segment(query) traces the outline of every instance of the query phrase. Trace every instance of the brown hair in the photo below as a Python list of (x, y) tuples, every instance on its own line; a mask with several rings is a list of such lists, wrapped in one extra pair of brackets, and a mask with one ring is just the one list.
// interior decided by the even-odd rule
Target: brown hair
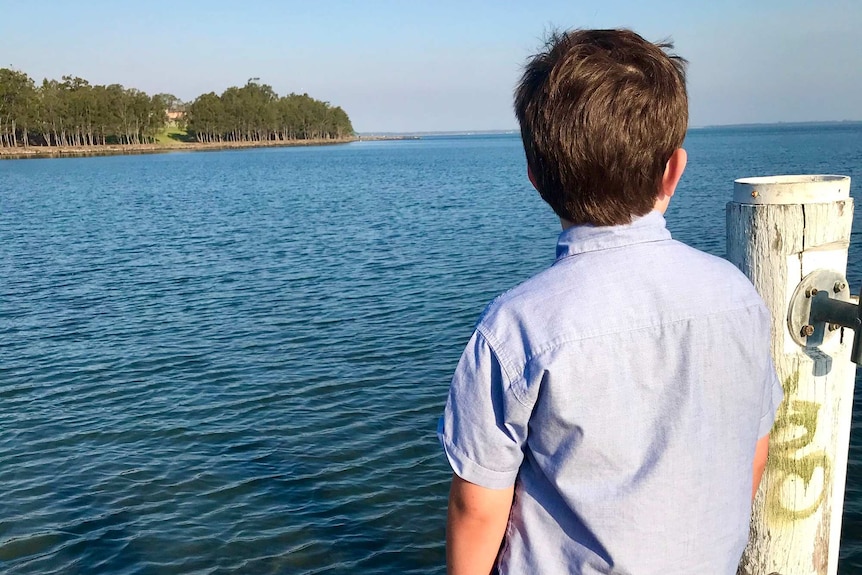
[(688, 121), (688, 108), (685, 81), (685, 60), (665, 51), (673, 48), (671, 43), (652, 44), (630, 30), (576, 30), (562, 33), (552, 32), (543, 51), (530, 59), (515, 93), (515, 107), (528, 164), (539, 193), (560, 217), (576, 224), (613, 225), (629, 223), (633, 217), (649, 213), (656, 201), (667, 161), (684, 140)]

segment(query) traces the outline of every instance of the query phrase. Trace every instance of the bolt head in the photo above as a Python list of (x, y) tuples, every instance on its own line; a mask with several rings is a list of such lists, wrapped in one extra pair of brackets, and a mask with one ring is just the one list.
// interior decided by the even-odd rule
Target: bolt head
[(814, 334), (815, 329), (813, 325), (806, 325), (802, 327), (801, 331), (801, 335), (805, 337), (808, 337)]

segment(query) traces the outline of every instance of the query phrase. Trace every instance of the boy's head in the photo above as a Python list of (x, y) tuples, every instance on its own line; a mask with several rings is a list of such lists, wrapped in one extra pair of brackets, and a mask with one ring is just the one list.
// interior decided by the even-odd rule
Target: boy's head
[(664, 52), (671, 44), (652, 44), (630, 30), (576, 30), (552, 35), (543, 51), (529, 61), (515, 95), (515, 111), (519, 121), (531, 179), (542, 197), (562, 219), (575, 224), (612, 225), (623, 224), (652, 210), (659, 196), (668, 161), (681, 146), (687, 129), (688, 109), (683, 58)]

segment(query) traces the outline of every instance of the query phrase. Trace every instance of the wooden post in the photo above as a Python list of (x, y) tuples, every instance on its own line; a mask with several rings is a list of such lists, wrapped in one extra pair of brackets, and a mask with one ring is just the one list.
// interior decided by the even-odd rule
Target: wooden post
[(828, 270), (845, 277), (854, 201), (849, 197), (850, 177), (841, 176), (779, 176), (736, 180), (733, 201), (727, 204), (727, 257), (750, 278), (773, 315), (772, 353), (785, 393), (771, 436), (768, 465), (753, 508), (749, 544), (739, 567), (739, 575), (835, 575), (837, 568), (853, 399), (855, 365), (849, 360), (854, 334), (850, 329), (827, 330), (821, 345), (805, 347), (796, 342), (788, 327), (788, 305), (801, 279), (816, 270)]

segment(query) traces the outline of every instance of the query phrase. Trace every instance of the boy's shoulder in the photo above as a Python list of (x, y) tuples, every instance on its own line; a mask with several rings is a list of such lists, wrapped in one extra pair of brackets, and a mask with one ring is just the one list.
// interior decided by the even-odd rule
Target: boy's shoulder
[(750, 280), (733, 264), (724, 258), (705, 252), (674, 239), (669, 239), (628, 246), (618, 250), (604, 250), (557, 260), (547, 267), (500, 294), (488, 303), (479, 320), (502, 310), (528, 306), (536, 299), (541, 300), (558, 295), (562, 292), (595, 291), (598, 287), (604, 293), (627, 289), (633, 283), (647, 279), (650, 284), (672, 283), (681, 277), (687, 277), (691, 286), (719, 280), (723, 284), (735, 284), (746, 290), (753, 289)]
[(673, 321), (682, 317), (764, 305), (749, 279), (730, 262), (672, 239), (668, 239), (615, 249), (593, 252), (562, 259), (494, 298), (484, 309), (477, 323), (477, 330), (491, 341), (516, 343), (528, 338), (534, 343), (547, 337), (558, 337), (578, 331), (585, 336), (603, 331)]

